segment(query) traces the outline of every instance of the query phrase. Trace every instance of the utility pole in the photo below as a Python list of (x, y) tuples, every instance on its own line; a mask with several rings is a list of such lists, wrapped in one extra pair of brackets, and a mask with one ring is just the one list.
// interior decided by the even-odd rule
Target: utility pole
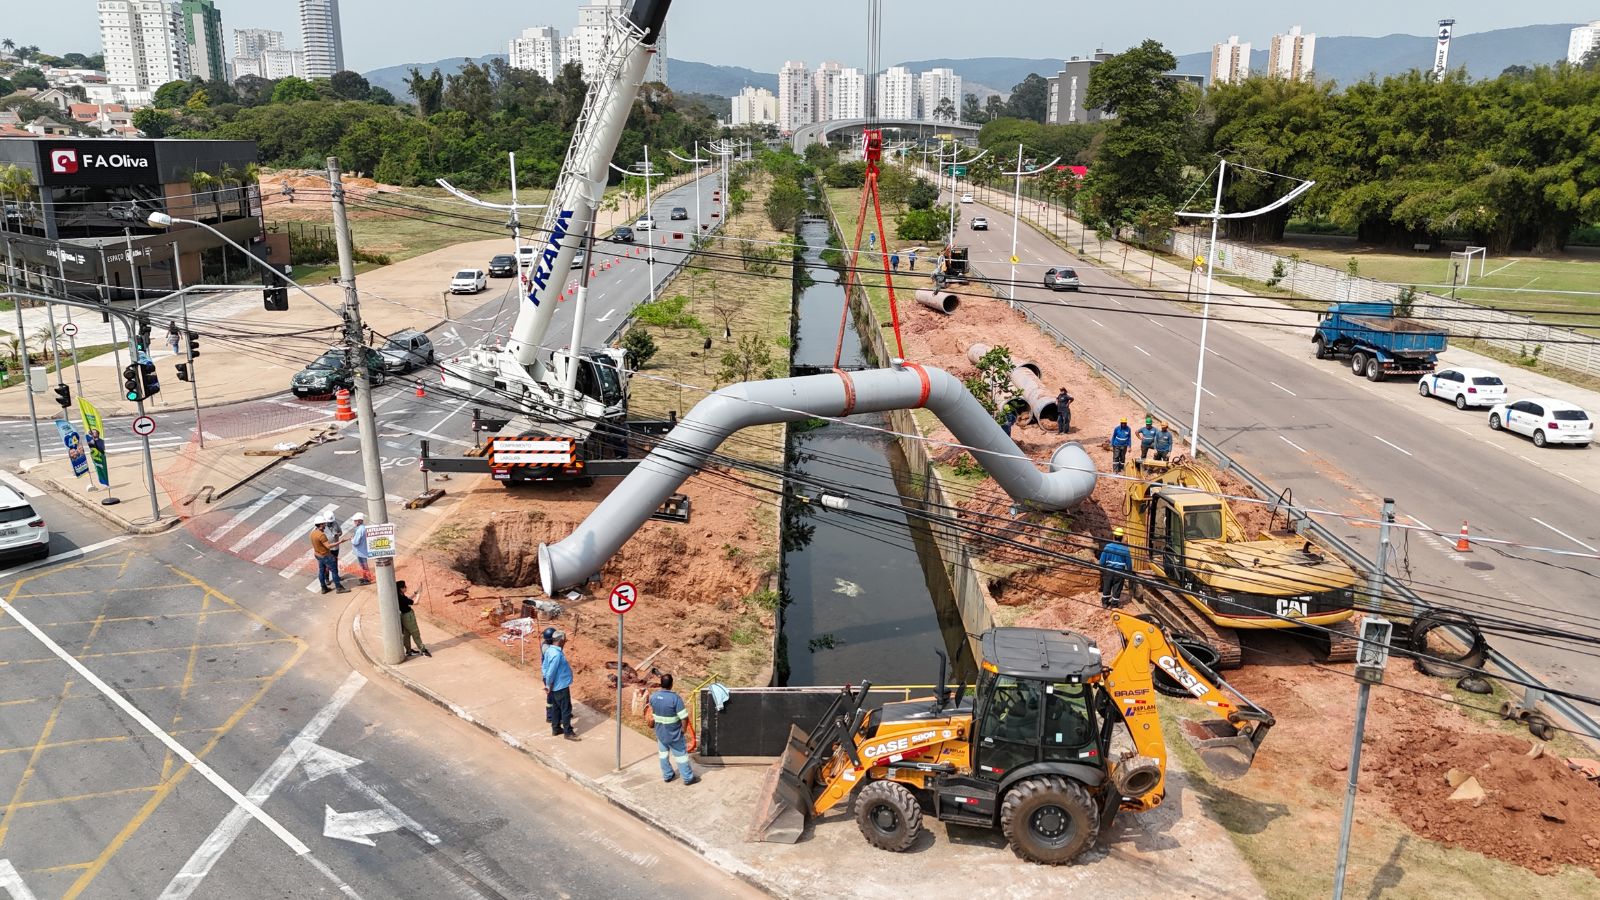
[[(137, 318), (128, 323), (128, 347), (135, 375), (135, 382), (141, 385), (145, 384), (143, 365), (149, 359), (148, 350), (140, 350), (139, 345), (141, 331)], [(151, 509), (152, 523), (161, 520), (149, 435), (144, 433), (140, 438), (143, 452), (145, 472)], [(144, 403), (145, 396), (142, 391), (140, 396), (135, 400), (137, 416), (142, 417), (146, 414)], [(109, 495), (110, 487), (108, 483), (107, 488)]]
[[(74, 369), (74, 379), (78, 397), (83, 395), (82, 387), (81, 370), (78, 365), (78, 357), (76, 348), (75, 327), (68, 330), (69, 348)], [(66, 279), (64, 269), (64, 263), (58, 253), (58, 272), (62, 286), (63, 296), (66, 296)], [(65, 309), (66, 313), (67, 325), (73, 325), (72, 312), (72, 306), (68, 305)], [(70, 420), (70, 414), (64, 411), (63, 416)]]
[[(21, 374), (25, 394), (27, 398), (31, 424), (36, 446), (36, 462), (43, 463), (42, 440), (39, 433), (37, 413), (31, 380), (31, 372), (26, 345), (26, 333), (22, 310), (22, 302), (19, 298), (13, 300), (17, 321), (17, 335), (21, 367)], [(7, 263), (7, 281), (10, 288), (16, 291), (14, 254), (11, 243), (8, 239), (6, 243)]]
[(1060, 160), (1059, 156), (1045, 165), (1029, 171), (1023, 171), (1023, 144), (1018, 142), (1017, 169), (1012, 173), (1001, 173), (1015, 175), (1015, 183), (1013, 201), (1013, 225), (1010, 257), (1011, 261), (1010, 282), (1008, 301), (1014, 306), (1016, 286), (1017, 246), (1018, 239), (1022, 176), (1026, 174), (1030, 176), (1039, 174), (1048, 170)]
[[(372, 378), (369, 369), (355, 280), (354, 258), (338, 159), (330, 156), (327, 160), (327, 168), (344, 300), (345, 341), (355, 379), (355, 389), (369, 526), (389, 523), (371, 390)], [(404, 660), (393, 558), (378, 558), (373, 561), (376, 567), (383, 663), (393, 665)]]
[(195, 429), (199, 447), (204, 450), (204, 434), (198, 397), (198, 388), (197, 367), (194, 360), (193, 333), (190, 328), (187, 306), (187, 294), (183, 289), (181, 270), (181, 260), (178, 244), (175, 240), (172, 244), (173, 260), (173, 280), (174, 286), (180, 297), (183, 326), (183, 344), (185, 349), (186, 365), (191, 391), (195, 420)]

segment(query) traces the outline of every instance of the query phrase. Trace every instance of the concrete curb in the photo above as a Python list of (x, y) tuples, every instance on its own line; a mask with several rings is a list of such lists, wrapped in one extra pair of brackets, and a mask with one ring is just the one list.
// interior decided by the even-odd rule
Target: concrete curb
[[(464, 721), (492, 735), (502, 742), (591, 792), (689, 848), (725, 872), (772, 896), (781, 897), (797, 896), (720, 850), (681, 828), (631, 803), (626, 795), (606, 784), (577, 771), (558, 758), (525, 744), (512, 735), (495, 728), (449, 700), (398, 671), (395, 667), (378, 662), (367, 650), (361, 636), (361, 614), (357, 611), (350, 621), (350, 635), (361, 657), (372, 667), (393, 681)], [(363, 601), (353, 600), (350, 609)]]
[[(135, 525), (118, 518), (96, 499), (83, 495), (79, 490), (67, 490), (52, 479), (46, 479), (48, 487), (47, 493), (53, 496), (65, 497), (104, 520), (121, 532), (133, 535), (151, 535), (163, 533), (176, 527), (182, 523), (182, 517), (174, 516), (144, 525)], [(34, 465), (20, 464), (17, 471), (25, 474), (38, 465), (35, 461)], [(137, 502), (130, 499), (124, 499), (120, 503)]]

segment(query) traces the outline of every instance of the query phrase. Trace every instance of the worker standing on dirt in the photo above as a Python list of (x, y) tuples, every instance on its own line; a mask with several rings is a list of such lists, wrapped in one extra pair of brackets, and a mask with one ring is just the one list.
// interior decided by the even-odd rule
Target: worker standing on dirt
[(1120, 526), (1113, 530), (1113, 539), (1104, 546), (1098, 558), (1098, 563), (1101, 569), (1101, 605), (1106, 608), (1116, 608), (1122, 605), (1121, 597), (1127, 574), (1131, 569), (1131, 557), (1128, 546), (1123, 542), (1124, 531)]
[(1070, 431), (1071, 411), (1070, 407), (1074, 399), (1063, 385), (1056, 396), (1056, 406), (1058, 426), (1058, 433), (1065, 434)]
[(1131, 444), (1132, 434), (1125, 416), (1113, 431), (1110, 441), (1113, 454), (1113, 469), (1116, 474), (1124, 471), (1126, 454)]
[(423, 643), (414, 609), (414, 599), (408, 596), (406, 582), (401, 580), (396, 582), (405, 654), (406, 659), (419, 654), (431, 658), (431, 653)]
[(1139, 458), (1142, 460), (1146, 459), (1153, 447), (1156, 440), (1157, 433), (1151, 422), (1148, 420), (1137, 433), (1140, 441), (1141, 453)]
[(563, 631), (556, 629), (548, 634), (547, 643), (542, 647), (541, 673), (547, 692), (547, 708), (551, 708), (550, 722), (553, 736), (563, 736), (569, 740), (577, 740), (571, 721), (572, 715), (571, 687), (573, 680), (573, 673), (564, 652), (566, 636)]
[(690, 785), (696, 782), (689, 761), (684, 723), (690, 715), (680, 696), (672, 690), (674, 680), (672, 674), (668, 673), (660, 676), (659, 689), (650, 694), (649, 703), (652, 712), (655, 732), (658, 743), (658, 754), (664, 783), (675, 780), (674, 765), (682, 776), (683, 784)]
[(1010, 438), (1012, 434), (1012, 430), (1016, 423), (1018, 418), (1014, 409), (1007, 408), (1003, 415), (1001, 423), (1005, 435)]
[(1160, 423), (1160, 429), (1155, 438), (1155, 459), (1161, 461), (1169, 461), (1174, 441), (1174, 436), (1166, 422)]

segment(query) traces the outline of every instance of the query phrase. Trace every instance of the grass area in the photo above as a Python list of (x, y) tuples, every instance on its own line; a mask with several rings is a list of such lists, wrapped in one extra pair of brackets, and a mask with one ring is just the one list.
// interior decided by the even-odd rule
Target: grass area
[[(889, 251), (901, 251), (902, 266), (895, 279), (897, 305), (904, 306), (915, 302), (913, 294), (915, 289), (932, 287), (931, 278), (940, 249), (939, 242), (905, 241), (890, 237), (884, 244)], [(846, 250), (854, 239), (860, 195), (860, 188), (826, 189), (827, 200), (836, 215)], [(862, 271), (862, 279), (870, 304), (881, 323), (891, 322), (888, 293), (881, 270)], [(883, 215), (887, 230), (893, 232), (893, 220), (904, 208), (885, 204)], [(916, 271), (909, 270), (904, 250), (919, 248)], [(869, 231), (874, 230), (869, 208)]]
[[(17, 368), (14, 357), (8, 357), (5, 361), (5, 371), (0, 376), (0, 390), (23, 382), (23, 375)], [(89, 347), (78, 346), (76, 353), (77, 362), (81, 363), (97, 357), (109, 354), (116, 348), (112, 343)], [(61, 359), (63, 366), (70, 367), (73, 363), (72, 354), (63, 348)], [(44, 367), (48, 373), (56, 373), (56, 365), (49, 361)], [(6, 335), (9, 341), (9, 333), (0, 332)]]
[[(1554, 324), (1585, 325), (1594, 333), (1597, 319), (1582, 313), (1600, 314), (1600, 256), (1572, 254), (1555, 256), (1491, 256), (1486, 260), (1474, 259), (1469, 280), (1463, 262), (1460, 279), (1471, 283), (1455, 289), (1456, 298), (1479, 305), (1513, 309), (1538, 309), (1538, 320)], [(1286, 245), (1262, 245), (1260, 249), (1282, 255), (1297, 253), (1302, 260), (1343, 271), (1351, 258), (1357, 260), (1360, 276), (1387, 282), (1416, 285), (1437, 294), (1450, 295), (1454, 267), (1447, 253), (1395, 253), (1351, 244), (1351, 249)]]

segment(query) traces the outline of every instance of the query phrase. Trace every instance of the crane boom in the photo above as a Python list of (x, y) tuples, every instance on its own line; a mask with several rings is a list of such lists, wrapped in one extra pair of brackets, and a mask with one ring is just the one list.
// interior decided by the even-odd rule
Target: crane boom
[(575, 254), (594, 219), (608, 179), (608, 169), (646, 69), (655, 51), (671, 0), (634, 0), (627, 14), (611, 18), (605, 58), (600, 72), (584, 73), (591, 84), (543, 224), (546, 245), (530, 266), (528, 291), (504, 352), (521, 367), (542, 367), (538, 354), (546, 336), (557, 302), (566, 287)]

